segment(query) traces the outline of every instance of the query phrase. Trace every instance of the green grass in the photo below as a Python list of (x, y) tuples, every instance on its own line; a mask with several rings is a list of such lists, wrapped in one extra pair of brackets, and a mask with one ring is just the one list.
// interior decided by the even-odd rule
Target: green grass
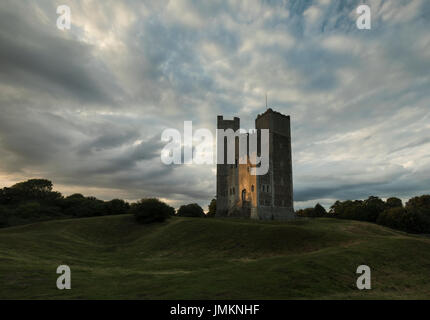
[[(430, 238), (411, 235), (364, 222), (329, 219), (301, 220), (290, 222), (264, 222), (248, 220), (186, 218), (173, 218), (163, 224), (139, 225), (135, 223), (131, 215), (51, 221), (0, 230), (0, 299), (430, 299)], [(56, 285), (56, 267), (62, 264), (70, 265), (72, 272), (72, 290), (57, 290)], [(370, 265), (372, 272), (372, 290), (358, 290), (355, 285), (357, 277), (355, 268), (362, 264)]]

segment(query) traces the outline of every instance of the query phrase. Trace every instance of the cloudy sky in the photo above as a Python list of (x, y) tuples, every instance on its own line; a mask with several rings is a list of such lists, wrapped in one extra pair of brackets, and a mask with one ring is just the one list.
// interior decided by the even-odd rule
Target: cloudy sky
[[(1, 0), (0, 9), (0, 188), (28, 178), (44, 177), (53, 181), (56, 189), (67, 195), (76, 192), (108, 199), (119, 197), (130, 200), (152, 196), (163, 198), (175, 206), (195, 201), (206, 207), (215, 193), (215, 167), (210, 165), (189, 165), (167, 166), (160, 162), (161, 133), (164, 128), (183, 129), (183, 121), (193, 121), (193, 127), (215, 130), (217, 115), (240, 116), (242, 128), (252, 128), (256, 114), (265, 111), (265, 95), (267, 91), (270, 108), (291, 115), (295, 206), (299, 208), (319, 202), (329, 206), (336, 199), (359, 199), (370, 195), (407, 197), (430, 192), (430, 2), (426, 0), (385, 0), (197, 1), (66, 1), (49, 1)], [(369, 4), (372, 15), (372, 30), (357, 30), (355, 9), (362, 3)], [(56, 28), (57, 5), (70, 5), (72, 22), (70, 31)]]

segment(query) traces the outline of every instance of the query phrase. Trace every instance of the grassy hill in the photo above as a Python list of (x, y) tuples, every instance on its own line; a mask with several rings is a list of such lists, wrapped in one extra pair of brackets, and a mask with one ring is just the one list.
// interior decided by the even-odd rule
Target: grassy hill
[[(372, 224), (354, 221), (327, 219), (303, 220), (285, 223), (222, 219), (174, 218), (164, 223), (145, 226), (136, 224), (132, 216), (123, 215), (69, 220), (52, 221), (0, 230), (0, 299), (97, 299), (282, 299), (325, 299), (430, 298), (430, 238), (409, 235)], [(357, 266), (363, 264), (370, 266), (372, 270), (372, 290), (360, 291), (355, 287)], [(70, 265), (72, 272), (72, 290), (56, 290), (56, 267), (61, 264)]]

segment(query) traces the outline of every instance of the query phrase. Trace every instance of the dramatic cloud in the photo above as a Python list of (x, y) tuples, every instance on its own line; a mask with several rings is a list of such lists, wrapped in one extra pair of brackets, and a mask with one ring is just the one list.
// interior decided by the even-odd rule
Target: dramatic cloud
[[(242, 128), (252, 128), (257, 114), (264, 111), (264, 96), (268, 92), (270, 108), (292, 116), (293, 166), (296, 208), (320, 202), (329, 206), (336, 199), (364, 198), (370, 195), (407, 197), (430, 192), (430, 75), (430, 2), (422, 0), (407, 1), (361, 0), (221, 1), (62, 1), (72, 9), (72, 29), (61, 31), (56, 26), (58, 2), (53, 1), (4, 1), (0, 5), (0, 186), (33, 177), (50, 178), (63, 193), (79, 192), (107, 199), (119, 197), (131, 200), (149, 196), (159, 196), (176, 206), (189, 201), (206, 206), (215, 194), (215, 165), (187, 165), (165, 166), (160, 160), (162, 130), (166, 128), (183, 129), (183, 121), (193, 121), (193, 127), (215, 130), (217, 114), (227, 117), (240, 116)], [(372, 30), (358, 30), (355, 23), (357, 6), (363, 3), (371, 6)]]

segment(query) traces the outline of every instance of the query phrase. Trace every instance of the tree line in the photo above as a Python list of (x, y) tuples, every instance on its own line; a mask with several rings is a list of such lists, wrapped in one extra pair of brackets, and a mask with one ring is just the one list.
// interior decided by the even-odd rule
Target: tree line
[[(108, 215), (133, 214), (137, 222), (142, 223), (162, 222), (172, 216), (193, 217), (216, 217), (216, 199), (212, 199), (208, 207), (208, 214), (204, 212), (203, 208), (196, 203), (183, 205), (177, 210), (166, 203), (156, 198), (145, 198), (133, 203), (129, 203), (121, 199), (116, 199), (105, 201), (92, 197), (87, 197), (78, 193), (66, 197), (54, 190), (52, 182), (45, 179), (31, 179), (0, 190), (0, 227), (5, 227), (53, 219), (90, 217)], [(357, 200), (337, 201), (330, 207), (329, 211), (319, 204), (312, 208), (301, 209), (296, 211), (297, 217), (325, 217), (355, 220), (371, 222), (412, 233), (430, 233), (430, 194), (411, 198), (404, 206), (400, 198), (390, 197), (385, 201), (378, 197), (372, 196), (365, 200)]]
[(182, 216), (205, 217), (204, 211), (199, 205), (194, 203), (181, 206), (178, 210), (157, 199), (143, 199), (134, 203), (129, 203), (121, 199), (115, 199), (108, 201), (104, 201), (91, 196), (85, 196), (78, 193), (68, 196), (64, 196), (59, 192), (53, 190), (53, 185), (51, 181), (44, 179), (31, 179), (24, 182), (18, 183), (12, 186), (0, 189), (0, 227), (6, 227), (53, 219), (91, 217), (107, 215), (134, 214), (138, 222), (145, 222), (160, 221), (160, 216), (167, 217), (175, 215)]
[(410, 198), (404, 206), (400, 198), (391, 197), (384, 201), (378, 197), (372, 196), (365, 200), (357, 200), (337, 201), (331, 206), (329, 211), (327, 212), (324, 207), (318, 204), (313, 208), (300, 209), (296, 211), (296, 215), (300, 217), (325, 217), (372, 222), (392, 228), (412, 233), (430, 233), (430, 195), (424, 195)]

